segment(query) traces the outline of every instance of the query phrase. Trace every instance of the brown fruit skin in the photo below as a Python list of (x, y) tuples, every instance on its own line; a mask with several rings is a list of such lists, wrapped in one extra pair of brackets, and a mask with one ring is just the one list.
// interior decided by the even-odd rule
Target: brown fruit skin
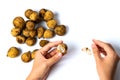
[(39, 14), (35, 11), (33, 11), (31, 15), (29, 17), (30, 20), (37, 22), (41, 21), (40, 20)]
[(29, 30), (29, 36), (32, 38), (36, 38), (34, 37), (38, 34), (36, 34), (36, 30), (31, 30), (30, 32)]
[(31, 37), (27, 38), (25, 42), (28, 46), (32, 46), (36, 43), (36, 39), (34, 38), (29, 38)]
[(43, 47), (50, 42), (47, 40), (41, 40), (39, 43), (40, 46)]
[(29, 30), (34, 30), (35, 26), (35, 22), (34, 22), (30, 20), (29, 20), (27, 21), (26, 22), (26, 28)]
[(48, 10), (47, 10), (44, 15), (44, 20), (47, 21), (48, 21), (54, 18), (54, 15), (52, 11)]
[(40, 49), (36, 49), (32, 51), (34, 52), (31, 53), (31, 58), (34, 59), (35, 57), (36, 52)]
[(26, 18), (28, 18), (28, 20), (33, 11), (32, 9), (27, 9), (24, 14), (25, 14)]
[(57, 35), (61, 36), (65, 35), (66, 31), (66, 27), (63, 25), (57, 25), (54, 30), (54, 31)]
[(20, 44), (26, 43), (25, 42), (26, 38), (24, 36), (20, 35), (19, 34), (16, 38), (16, 41)]
[(7, 56), (11, 58), (15, 58), (16, 57), (20, 54), (20, 50), (16, 47), (13, 47), (9, 48), (9, 49), (7, 53)]
[(31, 61), (31, 52), (30, 51), (23, 53), (21, 56), (21, 60), (26, 63)]
[(37, 37), (39, 38), (43, 37), (43, 36), (45, 29), (41, 26), (40, 25), (37, 29)]
[(29, 37), (30, 36), (29, 33), (30, 31), (29, 30), (25, 28), (22, 32), (22, 35), (26, 36), (24, 37)]
[(47, 10), (43, 8), (43, 10), (42, 8), (39, 12), (39, 16), (42, 18), (42, 21)]
[(13, 21), (13, 25), (17, 28), (23, 29), (25, 26), (25, 22), (23, 18), (19, 16), (17, 17), (15, 17)]
[(57, 51), (63, 54), (64, 56), (67, 52), (68, 48), (66, 44), (64, 43), (62, 43), (57, 46)]
[(24, 29), (22, 32), (22, 34), (26, 37), (36, 38), (34, 37), (37, 35), (36, 30), (32, 30)]
[(12, 28), (11, 32), (12, 36), (16, 37), (17, 36), (21, 33), (21, 29), (19, 28)]
[(47, 21), (47, 24), (48, 28), (53, 29), (54, 29), (57, 24), (57, 21), (54, 19)]
[(49, 29), (45, 30), (45, 31), (43, 35), (44, 38), (52, 38), (54, 36), (54, 32), (52, 30)]

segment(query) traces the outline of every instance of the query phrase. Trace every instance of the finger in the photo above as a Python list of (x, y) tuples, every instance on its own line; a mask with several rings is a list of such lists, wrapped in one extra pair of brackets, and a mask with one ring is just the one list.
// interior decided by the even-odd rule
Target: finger
[(114, 51), (113, 47), (109, 44), (101, 41), (99, 40), (95, 40), (94, 38), (93, 42), (98, 46), (102, 48), (103, 48), (106, 53), (110, 53)]
[(95, 44), (92, 44), (92, 48), (94, 56), (94, 57), (97, 63), (100, 59), (101, 61), (101, 56), (98, 48)]
[(51, 66), (59, 61), (62, 57), (62, 53), (56, 53), (53, 57), (49, 58), (47, 62), (49, 66)]
[(99, 50), (99, 52), (106, 56), (107, 55), (106, 51), (102, 48), (98, 46), (97, 46)]
[(47, 44), (42, 48), (41, 47), (40, 51), (43, 55), (47, 55), (45, 54), (53, 47), (55, 47), (59, 44), (64, 42), (62, 41), (58, 41), (54, 42), (51, 42)]
[(41, 59), (45, 59), (41, 52), (39, 50), (37, 51), (36, 52), (35, 56), (35, 60), (38, 59), (36, 60)]
[(55, 55), (57, 53), (57, 49), (55, 49), (51, 51), (47, 54), (46, 55), (45, 57), (48, 59)]

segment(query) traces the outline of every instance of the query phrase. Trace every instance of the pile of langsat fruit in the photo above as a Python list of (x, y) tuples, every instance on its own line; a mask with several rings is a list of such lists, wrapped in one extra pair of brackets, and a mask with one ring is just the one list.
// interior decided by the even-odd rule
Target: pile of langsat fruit
[[(36, 44), (37, 39), (43, 38), (44, 39), (40, 40), (39, 45), (42, 47), (46, 45), (46, 44), (50, 42), (49, 41), (45, 39), (52, 38), (56, 35), (62, 36), (65, 35), (66, 31), (66, 29), (65, 25), (59, 25), (57, 21), (54, 17), (55, 16), (53, 12), (50, 10), (44, 9), (40, 9), (40, 11), (38, 12), (31, 9), (27, 9), (24, 13), (26, 18), (27, 18), (27, 21), (26, 21), (22, 18), (24, 17), (18, 16), (13, 19), (13, 23), (14, 27), (11, 29), (11, 33), (16, 39), (16, 41), (20, 44), (24, 44), (25, 42), (28, 46), (32, 46)], [(36, 49), (31, 52), (32, 51), (28, 51), (23, 53), (22, 52), (21, 59), (23, 62), (28, 62), (35, 58), (35, 52), (39, 49)], [(8, 51), (7, 56), (13, 58), (17, 57), (20, 53), (20, 49), (19, 49), (16, 47), (12, 46)], [(60, 48), (62, 47), (58, 48), (61, 50), (67, 49), (67, 45), (63, 43), (63, 44), (60, 45), (64, 47), (64, 49)], [(40, 25), (43, 21), (46, 22), (47, 28), (46, 28), (41, 25)]]

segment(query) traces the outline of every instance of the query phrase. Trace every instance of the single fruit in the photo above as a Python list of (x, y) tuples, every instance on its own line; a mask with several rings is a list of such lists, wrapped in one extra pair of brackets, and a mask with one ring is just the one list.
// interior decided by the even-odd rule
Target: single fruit
[(20, 50), (16, 47), (11, 47), (8, 51), (7, 56), (11, 58), (15, 58), (16, 57), (20, 54)]
[(58, 52), (62, 53), (63, 55), (67, 53), (67, 45), (63, 43), (61, 45), (60, 43), (57, 47)]

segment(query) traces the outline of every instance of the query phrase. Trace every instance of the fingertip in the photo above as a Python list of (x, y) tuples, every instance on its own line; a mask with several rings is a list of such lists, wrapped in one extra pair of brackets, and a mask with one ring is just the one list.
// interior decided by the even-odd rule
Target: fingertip
[(99, 40), (96, 39), (93, 39), (92, 40), (94, 43)]
[(63, 43), (63, 41), (61, 40), (59, 40), (54, 42), (58, 43)]
[(97, 39), (92, 39), (92, 41), (93, 41)]

